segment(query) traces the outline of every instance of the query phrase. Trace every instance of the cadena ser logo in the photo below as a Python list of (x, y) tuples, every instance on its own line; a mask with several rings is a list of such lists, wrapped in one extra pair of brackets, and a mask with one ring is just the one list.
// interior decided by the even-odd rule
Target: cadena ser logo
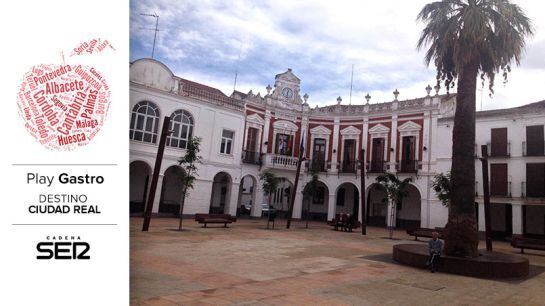
[(37, 253), (36, 259), (41, 260), (90, 260), (90, 243), (81, 240), (80, 236), (54, 235), (56, 236), (46, 236), (45, 241), (38, 242), (36, 246)]

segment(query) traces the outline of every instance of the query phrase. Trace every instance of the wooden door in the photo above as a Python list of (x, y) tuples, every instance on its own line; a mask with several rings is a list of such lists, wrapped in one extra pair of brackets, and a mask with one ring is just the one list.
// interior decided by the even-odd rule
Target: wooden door
[(491, 129), (491, 149), (490, 156), (507, 156), (508, 151), (507, 148), (508, 144), (507, 137), (507, 128), (493, 128), (495, 129)]
[(259, 130), (255, 128), (249, 127), (248, 129), (247, 142), (246, 147), (246, 151), (253, 152), (257, 152), (257, 144), (258, 134)]
[(526, 163), (526, 196), (531, 197), (545, 197), (545, 163)]
[(535, 126), (526, 126), (526, 151), (528, 156), (540, 156), (544, 155), (544, 125), (537, 125)]
[(507, 164), (503, 163), (501, 164), (490, 164), (490, 192), (491, 196), (508, 196)]

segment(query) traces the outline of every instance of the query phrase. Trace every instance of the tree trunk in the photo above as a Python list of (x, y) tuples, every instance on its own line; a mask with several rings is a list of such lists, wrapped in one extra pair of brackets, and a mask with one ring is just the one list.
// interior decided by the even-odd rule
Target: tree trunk
[(183, 211), (185, 202), (186, 194), (186, 190), (188, 189), (185, 189), (183, 193), (182, 200), (181, 199), (180, 215), (179, 226), (178, 230), (180, 231), (182, 230), (183, 216)]
[(452, 196), (450, 201), (448, 222), (445, 229), (445, 253), (448, 255), (464, 257), (478, 257), (478, 232), (475, 214), (475, 116), (476, 109), (475, 99), (478, 65), (471, 63), (466, 65), (459, 75), (457, 90), (456, 106), (452, 139), (451, 192)]

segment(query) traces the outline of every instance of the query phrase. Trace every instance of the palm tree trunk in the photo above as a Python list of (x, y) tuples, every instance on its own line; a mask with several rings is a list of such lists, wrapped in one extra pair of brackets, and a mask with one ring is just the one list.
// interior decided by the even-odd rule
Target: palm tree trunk
[(449, 255), (467, 257), (478, 257), (478, 231), (475, 216), (475, 137), (475, 115), (476, 109), (475, 100), (478, 66), (473, 63), (468, 63), (461, 72), (457, 88), (456, 107), (452, 139), (452, 157), (451, 174), (452, 196), (449, 207), (449, 216), (445, 231), (445, 253)]

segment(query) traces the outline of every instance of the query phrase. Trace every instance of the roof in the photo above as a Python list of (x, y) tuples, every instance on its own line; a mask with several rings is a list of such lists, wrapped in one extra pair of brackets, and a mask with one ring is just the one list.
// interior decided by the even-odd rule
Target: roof
[(181, 82), (185, 85), (188, 85), (213, 94), (221, 95), (227, 97), (221, 90), (199, 83), (187, 79), (181, 78), (180, 77)]
[(476, 114), (477, 117), (488, 117), (500, 115), (511, 114), (517, 114), (540, 113), (545, 113), (545, 99), (540, 101), (536, 102), (516, 107), (500, 109), (482, 111), (478, 111)]

